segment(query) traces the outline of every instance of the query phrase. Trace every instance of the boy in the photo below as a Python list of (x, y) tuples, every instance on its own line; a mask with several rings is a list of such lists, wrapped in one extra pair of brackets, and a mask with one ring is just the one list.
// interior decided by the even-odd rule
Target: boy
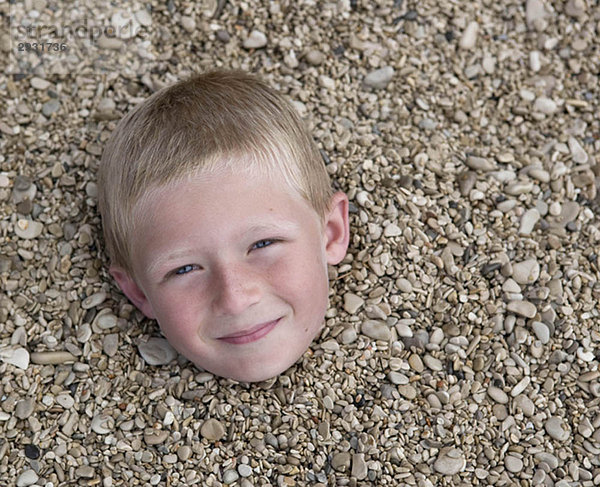
[(158, 91), (126, 115), (117, 126), (105, 148), (99, 170), (99, 204), (107, 250), (111, 261), (110, 272), (126, 296), (149, 318), (156, 319), (165, 337), (177, 351), (201, 368), (218, 375), (246, 382), (266, 380), (284, 371), (302, 356), (322, 326), (328, 302), (327, 264), (337, 264), (344, 258), (349, 241), (348, 198), (343, 192), (334, 193), (318, 149), (291, 105), (259, 79), (241, 71), (215, 71), (195, 76)]

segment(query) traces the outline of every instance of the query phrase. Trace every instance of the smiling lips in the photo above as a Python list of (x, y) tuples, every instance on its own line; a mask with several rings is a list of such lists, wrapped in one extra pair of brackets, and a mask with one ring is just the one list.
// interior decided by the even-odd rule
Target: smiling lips
[(270, 322), (260, 324), (254, 327), (233, 334), (218, 338), (218, 339), (231, 344), (247, 344), (258, 340), (267, 335), (279, 322), (281, 318)]

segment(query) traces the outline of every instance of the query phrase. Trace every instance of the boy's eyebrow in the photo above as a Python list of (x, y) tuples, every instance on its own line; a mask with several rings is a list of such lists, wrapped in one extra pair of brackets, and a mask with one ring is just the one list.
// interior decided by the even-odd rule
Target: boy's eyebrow
[[(246, 228), (237, 235), (237, 239), (241, 239), (243, 234), (251, 234), (266, 231), (271, 231), (275, 232), (280, 231), (295, 231), (299, 228), (298, 224), (291, 221), (283, 220), (278, 220), (271, 223), (258, 223)], [(187, 247), (185, 248), (175, 250), (164, 257), (159, 257), (148, 266), (148, 271), (151, 275), (158, 267), (164, 263), (177, 258), (184, 257), (191, 254), (194, 249)]]

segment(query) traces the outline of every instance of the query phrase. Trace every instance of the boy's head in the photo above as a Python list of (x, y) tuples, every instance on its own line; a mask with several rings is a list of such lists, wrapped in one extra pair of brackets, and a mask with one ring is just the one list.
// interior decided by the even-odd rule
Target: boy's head
[(112, 274), (125, 294), (146, 316), (156, 319), (169, 342), (182, 354), (197, 365), (219, 375), (245, 381), (263, 380), (283, 372), (303, 354), (323, 323), (328, 294), (327, 264), (337, 264), (345, 255), (349, 238), (347, 196), (341, 192), (334, 193), (318, 149), (292, 106), (259, 79), (241, 71), (216, 71), (192, 77), (159, 91), (129, 112), (119, 123), (104, 150), (99, 172), (99, 205)]

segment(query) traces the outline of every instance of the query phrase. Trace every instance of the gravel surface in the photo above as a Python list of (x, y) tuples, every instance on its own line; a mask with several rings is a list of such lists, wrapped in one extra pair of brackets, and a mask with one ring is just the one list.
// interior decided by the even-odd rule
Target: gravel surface
[[(370, 0), (237, 2), (222, 0), (149, 2), (30, 0), (0, 3), (0, 11), (12, 30), (0, 33), (0, 46), (9, 70), (0, 76), (0, 229), (0, 485), (15, 486), (221, 486), (495, 485), (590, 486), (600, 484), (600, 218), (600, 121), (600, 50), (600, 8), (594, 0), (541, 1)], [(309, 124), (337, 187), (347, 192), (351, 202), (351, 244), (345, 260), (332, 271), (327, 326), (304, 357), (279, 377), (259, 384), (236, 383), (199, 370), (169, 348), (154, 322), (145, 319), (128, 303), (107, 274), (96, 207), (96, 171), (103, 144), (122, 115), (155, 90), (199, 70), (216, 66), (249, 69), (286, 94)], [(49, 50), (27, 51), (27, 43), (51, 42)]]

